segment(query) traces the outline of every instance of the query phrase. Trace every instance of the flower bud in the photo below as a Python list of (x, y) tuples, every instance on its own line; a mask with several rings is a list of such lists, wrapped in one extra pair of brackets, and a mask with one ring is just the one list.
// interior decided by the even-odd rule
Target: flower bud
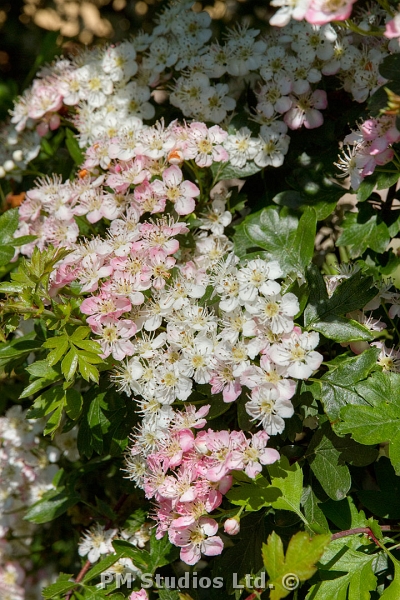
[(15, 163), (11, 160), (6, 160), (3, 165), (4, 170), (7, 172), (12, 171), (15, 167)]
[(239, 533), (240, 529), (240, 519), (237, 517), (232, 517), (234, 518), (229, 518), (225, 521), (224, 526), (224, 532), (230, 535), (235, 535)]
[(14, 161), (19, 162), (21, 162), (23, 159), (23, 154), (22, 150), (19, 149), (14, 151), (12, 156)]

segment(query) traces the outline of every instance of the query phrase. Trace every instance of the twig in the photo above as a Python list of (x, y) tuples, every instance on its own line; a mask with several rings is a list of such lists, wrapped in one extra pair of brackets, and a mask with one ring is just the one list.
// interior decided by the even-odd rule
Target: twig
[[(84, 577), (90, 568), (92, 564), (88, 559), (80, 571), (75, 580), (75, 583), (79, 583)], [(70, 600), (75, 588), (74, 588), (68, 592), (65, 598), (66, 600)]]

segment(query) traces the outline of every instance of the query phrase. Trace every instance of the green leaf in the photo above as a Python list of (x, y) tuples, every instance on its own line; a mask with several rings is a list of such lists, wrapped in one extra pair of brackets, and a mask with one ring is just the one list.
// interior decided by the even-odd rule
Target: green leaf
[(67, 414), (72, 420), (76, 420), (79, 416), (81, 412), (83, 403), (83, 399), (81, 394), (76, 390), (70, 388), (65, 391), (65, 409)]
[[(343, 319), (336, 320), (336, 318), (363, 307), (376, 296), (377, 290), (372, 287), (373, 279), (369, 276), (365, 276), (359, 271), (341, 283), (336, 289), (332, 296), (329, 298), (323, 278), (318, 269), (313, 265), (307, 269), (307, 277), (310, 288), (309, 302), (304, 312), (305, 327), (312, 328), (319, 323), (329, 323), (332, 327), (335, 322), (340, 325), (343, 324)], [(363, 329), (359, 329), (357, 335), (364, 336)], [(352, 320), (347, 326), (354, 329)]]
[(49, 365), (52, 366), (59, 362), (64, 355), (67, 351), (69, 346), (69, 341), (67, 335), (63, 335), (50, 338), (43, 343), (43, 348), (54, 348), (47, 356), (46, 360)]
[(63, 401), (58, 405), (56, 409), (51, 415), (47, 422), (43, 432), (45, 436), (53, 433), (57, 430), (60, 425), (63, 414), (64, 402), (64, 397)]
[(8, 264), (14, 256), (15, 252), (14, 247), (10, 245), (0, 245), (0, 266), (4, 266)]
[(340, 530), (345, 530), (353, 528), (362, 527), (364, 528), (368, 526), (367, 518), (363, 510), (358, 511), (351, 496), (348, 496), (340, 501), (328, 500), (321, 505), (321, 508), (325, 516)]
[(345, 497), (351, 486), (351, 476), (348, 468), (341, 459), (341, 452), (334, 446), (335, 438), (339, 439), (332, 431), (328, 422), (326, 422), (317, 430), (313, 437), (307, 450), (306, 456), (313, 472), (328, 496), (334, 500), (340, 500)]
[(64, 594), (78, 585), (76, 582), (69, 580), (74, 576), (67, 574), (60, 574), (58, 581), (42, 589), (42, 594), (44, 599), (50, 599), (60, 595)]
[(299, 260), (302, 266), (302, 272), (304, 272), (307, 266), (311, 263), (314, 253), (314, 246), (316, 230), (317, 218), (315, 210), (311, 207), (307, 207), (299, 221), (299, 222), (294, 241), (294, 247), (293, 251), (298, 253)]
[(226, 495), (226, 496), (232, 504), (245, 507), (246, 511), (257, 511), (266, 506), (272, 506), (273, 502), (277, 501), (282, 494), (280, 490), (269, 483), (267, 479), (259, 475), (256, 480), (242, 481), (239, 486), (233, 487)]
[(349, 433), (358, 442), (369, 445), (389, 441), (389, 456), (397, 475), (400, 475), (400, 375), (392, 373), (387, 377), (390, 378), (391, 394), (383, 401), (377, 402), (372, 406), (367, 404), (355, 406), (344, 406), (340, 412), (342, 422), (337, 424), (335, 428), (338, 433), (343, 434)]
[(337, 240), (337, 246), (349, 246), (349, 254), (351, 258), (356, 258), (362, 255), (368, 247), (378, 253), (383, 253), (386, 249), (390, 241), (390, 236), (388, 228), (386, 224), (378, 219), (378, 215), (373, 215), (367, 221), (361, 213), (354, 213), (348, 212), (342, 224), (343, 232)]
[(320, 559), (329, 543), (331, 538), (330, 534), (316, 535), (310, 539), (308, 533), (299, 531), (290, 539), (285, 557), (283, 551), (283, 544), (281, 538), (274, 532), (268, 537), (267, 544), (263, 544), (262, 553), (264, 565), (269, 575), (269, 583), (272, 588), (270, 592), (270, 600), (280, 600), (292, 593), (285, 583), (289, 583), (290, 578), (294, 581), (303, 582), (310, 578), (317, 570), (316, 564)]
[(358, 356), (344, 359), (330, 366), (330, 371), (324, 375), (318, 382), (321, 391), (316, 395), (321, 401), (327, 414), (331, 421), (338, 419), (340, 414), (340, 409), (345, 406), (351, 404), (353, 405), (366, 404), (366, 401), (357, 393), (356, 384), (365, 379), (371, 371), (376, 365), (379, 349), (375, 348), (371, 348)]
[(66, 145), (69, 152), (76, 165), (79, 166), (83, 163), (84, 159), (84, 155), (72, 130), (66, 128)]
[(112, 543), (114, 548), (116, 552), (120, 552), (124, 556), (130, 558), (137, 567), (146, 572), (148, 572), (150, 560), (150, 555), (147, 551), (142, 549), (140, 550), (135, 546), (127, 541), (121, 540), (114, 540)]
[(318, 575), (322, 580), (311, 587), (305, 600), (370, 600), (370, 592), (376, 589), (376, 579), (372, 567), (375, 555), (370, 555), (350, 549), (341, 538), (330, 543), (319, 563)]
[(24, 519), (38, 524), (46, 523), (56, 518), (66, 512), (70, 508), (80, 501), (80, 496), (76, 493), (70, 490), (62, 489), (52, 490), (45, 493), (41, 499), (30, 507), (25, 514)]
[(400, 81), (400, 56), (396, 54), (386, 56), (383, 60), (379, 65), (379, 71), (382, 76), (386, 79), (391, 80)]
[(24, 235), (26, 236), (21, 236), (13, 239), (11, 244), (15, 247), (18, 247), (29, 243), (36, 240), (38, 236), (32, 235)]
[(19, 216), (18, 208), (13, 208), (3, 213), (0, 217), (0, 246), (3, 246), (12, 243), (14, 239), (14, 234), (18, 227), (19, 220)]
[(72, 346), (63, 359), (61, 365), (62, 372), (64, 376), (67, 381), (71, 381), (74, 377), (76, 370), (78, 366), (78, 355), (75, 349)]
[(303, 473), (301, 467), (297, 462), (290, 465), (286, 456), (281, 456), (281, 459), (273, 464), (268, 466), (268, 471), (271, 478), (271, 485), (279, 489), (282, 495), (270, 503), (273, 508), (293, 511), (302, 517), (300, 509), (300, 505), (303, 489)]
[(155, 530), (153, 529), (150, 540), (150, 556), (149, 569), (151, 573), (155, 572), (157, 568), (167, 565), (178, 559), (179, 555), (179, 549), (171, 544), (171, 543), (166, 535), (162, 538), (158, 540), (156, 539)]
[(35, 399), (32, 409), (29, 410), (27, 414), (27, 418), (32, 419), (41, 418), (52, 412), (57, 409), (59, 405), (64, 403), (65, 393), (61, 386), (55, 386), (42, 393), (39, 397)]
[(342, 343), (354, 341), (370, 341), (374, 339), (374, 337), (369, 329), (356, 321), (337, 316), (327, 316), (324, 321), (318, 321), (312, 325), (312, 329), (324, 335), (326, 338), (334, 340), (339, 343)]
[(274, 207), (269, 207), (246, 218), (243, 224), (244, 232), (248, 239), (248, 247), (258, 246), (267, 251), (270, 260), (277, 260), (285, 274), (292, 272), (302, 274), (313, 256), (316, 221), (316, 214), (313, 208), (307, 208), (298, 223), (296, 218), (289, 215), (285, 209), (280, 210)]
[(314, 533), (318, 533), (329, 532), (329, 527), (324, 514), (319, 505), (319, 502), (310, 485), (304, 488), (301, 501), (305, 516), (310, 526)]
[(88, 571), (82, 580), (84, 584), (98, 576), (114, 564), (123, 556), (123, 552), (117, 552), (117, 553), (107, 556), (104, 558), (92, 568)]
[(243, 223), (243, 231), (247, 239), (246, 244), (248, 248), (255, 247), (259, 247), (267, 251), (268, 256), (272, 259), (278, 260), (282, 269), (285, 274), (291, 271), (302, 268), (298, 261), (294, 269), (291, 257), (291, 251), (293, 247), (298, 225), (298, 221), (296, 217), (290, 216), (284, 216), (284, 211), (273, 207), (269, 207), (257, 213), (248, 216)]
[(400, 565), (396, 560), (395, 565), (395, 573), (393, 581), (380, 597), (381, 600), (398, 600), (400, 597)]
[(224, 163), (212, 163), (211, 170), (214, 177), (214, 182), (216, 183), (219, 181), (229, 179), (244, 179), (262, 170), (262, 169), (252, 162), (249, 162), (244, 168), (240, 168), (232, 166), (229, 162)]
[(80, 454), (90, 458), (95, 450), (99, 455), (103, 452), (104, 440), (104, 436), (108, 429), (110, 423), (104, 413), (107, 408), (107, 404), (105, 403), (105, 399), (107, 392), (99, 392), (99, 388), (95, 387), (90, 390), (90, 392), (85, 395), (83, 412), (78, 434), (78, 447)]
[(393, 468), (389, 460), (385, 457), (381, 457), (374, 465), (374, 469), (376, 480), (380, 489), (369, 490), (369, 489), (358, 491), (357, 494), (362, 503), (372, 514), (385, 519), (400, 519), (400, 479), (396, 476)]

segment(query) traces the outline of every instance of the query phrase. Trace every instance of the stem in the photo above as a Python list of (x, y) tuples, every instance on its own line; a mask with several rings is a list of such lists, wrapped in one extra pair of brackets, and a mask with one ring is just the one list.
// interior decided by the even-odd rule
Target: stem
[[(92, 563), (88, 559), (77, 576), (74, 582), (78, 583), (82, 580), (85, 575), (90, 568)], [(114, 512), (117, 514), (129, 496), (125, 492), (118, 501), (114, 508)], [(109, 529), (113, 523), (112, 519), (108, 519), (105, 525), (105, 530)], [(74, 592), (72, 588), (65, 597), (65, 600), (69, 600)]]
[(344, 21), (333, 21), (333, 24), (341, 28), (345, 29), (349, 29), (359, 34), (364, 36), (381, 37), (383, 36), (384, 30), (374, 31), (369, 31), (362, 29), (355, 24), (351, 19), (348, 19)]
[[(57, 319), (56, 315), (51, 311), (47, 309), (40, 311), (40, 309), (35, 307), (29, 308), (18, 308), (16, 309), (15, 305), (9, 305), (11, 306), (4, 305), (3, 308), (5, 310), (9, 309), (11, 312), (15, 312), (19, 314), (31, 314), (38, 317), (38, 318), (42, 316)], [(74, 317), (70, 317), (68, 320), (70, 324), (82, 325), (83, 321)]]
[[(75, 582), (78, 583), (82, 580), (90, 568), (92, 564), (88, 559), (81, 569), (79, 573), (76, 578)], [(66, 600), (69, 600), (73, 594), (74, 593), (74, 589), (73, 589), (69, 591), (65, 597)]]

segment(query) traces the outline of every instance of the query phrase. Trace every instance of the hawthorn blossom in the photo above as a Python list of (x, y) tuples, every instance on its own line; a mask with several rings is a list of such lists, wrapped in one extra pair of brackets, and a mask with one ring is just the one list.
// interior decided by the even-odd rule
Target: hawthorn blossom
[(87, 559), (92, 563), (96, 562), (102, 554), (108, 554), (113, 552), (112, 541), (117, 533), (117, 529), (107, 529), (107, 531), (104, 526), (97, 524), (84, 533), (83, 537), (78, 546), (78, 553), (81, 557), (87, 555)]
[(171, 543), (181, 548), (180, 557), (186, 564), (192, 565), (197, 563), (200, 559), (202, 553), (208, 556), (215, 556), (221, 554), (223, 547), (223, 543), (220, 537), (215, 535), (218, 529), (218, 525), (214, 519), (202, 517), (199, 521), (185, 528), (176, 528), (172, 527), (169, 531), (169, 536)]
[(174, 204), (174, 207), (178, 215), (186, 215), (194, 211), (195, 205), (194, 198), (200, 194), (199, 188), (194, 184), (188, 180), (183, 181), (183, 175), (181, 169), (176, 165), (172, 165), (163, 172), (163, 181), (156, 180), (152, 185), (153, 190), (161, 197), (165, 197)]

